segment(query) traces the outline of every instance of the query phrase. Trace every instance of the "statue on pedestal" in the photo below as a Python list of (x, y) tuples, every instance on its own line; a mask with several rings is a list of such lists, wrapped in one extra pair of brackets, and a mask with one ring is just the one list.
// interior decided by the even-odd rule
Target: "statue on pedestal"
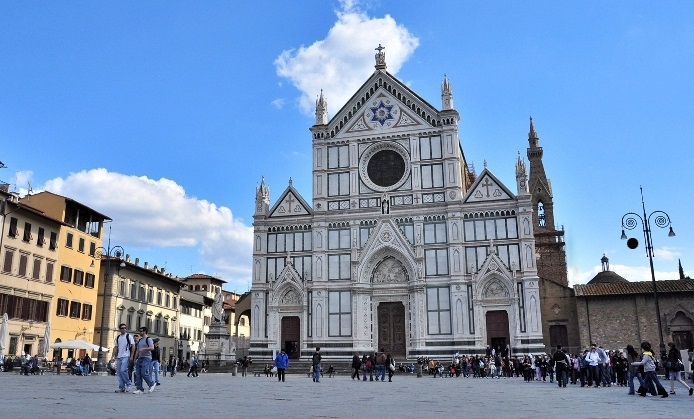
[(222, 295), (221, 290), (217, 290), (217, 293), (215, 294), (214, 301), (212, 308), (212, 319), (213, 323), (222, 323), (225, 321), (225, 317), (223, 307), (223, 299)]

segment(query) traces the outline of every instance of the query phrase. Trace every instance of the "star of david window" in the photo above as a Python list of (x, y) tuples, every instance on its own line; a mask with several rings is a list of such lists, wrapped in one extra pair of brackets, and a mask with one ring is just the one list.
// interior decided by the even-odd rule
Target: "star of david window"
[(371, 122), (378, 122), (382, 126), (389, 120), (393, 120), (394, 118), (392, 114), (392, 110), (393, 106), (386, 106), (382, 100), (377, 107), (370, 107), (372, 114)]

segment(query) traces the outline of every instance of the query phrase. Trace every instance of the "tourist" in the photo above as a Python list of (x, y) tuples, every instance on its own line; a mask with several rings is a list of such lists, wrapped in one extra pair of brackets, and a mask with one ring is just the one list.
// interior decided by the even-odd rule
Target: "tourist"
[(645, 384), (643, 389), (639, 389), (639, 395), (645, 397), (647, 391), (650, 391), (653, 396), (660, 395), (662, 399), (668, 397), (668, 393), (663, 387), (657, 378), (655, 362), (651, 348), (651, 344), (645, 340), (641, 345), (642, 353), (642, 360), (639, 362), (635, 362), (630, 365), (635, 366), (644, 366)]
[(557, 349), (552, 358), (556, 371), (556, 375), (557, 379), (558, 387), (565, 388), (567, 384), (568, 379), (568, 375), (569, 361), (566, 354), (564, 352), (561, 345), (557, 345)]
[(640, 384), (640, 389), (643, 388), (645, 389), (645, 384), (641, 374), (640, 369), (642, 369), (642, 366), (635, 366), (634, 364), (640, 361), (638, 354), (632, 345), (627, 345), (626, 349), (627, 353), (628, 380), (629, 390), (628, 395), (636, 395), (634, 387), (633, 379), (637, 378)]
[[(135, 360), (129, 364), (129, 369), (128, 371), (131, 382), (135, 382), (138, 373), (135, 367)], [(134, 342), (134, 346), (136, 349), (140, 339), (140, 338), (139, 334), (137, 334), (133, 336)], [(138, 358), (137, 357), (137, 353), (135, 353), (135, 355), (134, 359)]]
[(191, 377), (192, 374), (193, 378), (198, 377), (198, 373), (199, 361), (197, 355), (193, 353), (189, 370), (187, 376), (187, 377)]
[(385, 369), (387, 358), (384, 347), (383, 349), (382, 347), (380, 353), (377, 353), (375, 362), (376, 364), (376, 380), (379, 381), (379, 375), (382, 382), (385, 380)]
[(601, 382), (603, 386), (611, 387), (610, 359), (607, 353), (602, 346), (598, 346), (596, 350), (599, 357), (599, 382)]
[(129, 369), (135, 358), (135, 348), (134, 341), (131, 335), (126, 333), (127, 327), (123, 323), (119, 325), (120, 334), (116, 339), (114, 347), (114, 356), (117, 360), (116, 375), (118, 379), (119, 389), (115, 392), (129, 392), (132, 384), (129, 373)]
[(153, 338), (154, 345), (154, 349), (151, 353), (152, 357), (152, 364), (151, 364), (154, 377), (154, 381), (156, 386), (160, 385), (159, 375), (160, 371), (161, 357), (161, 350), (159, 346), (159, 338)]
[(285, 382), (285, 370), (288, 366), (289, 362), (288, 356), (283, 347), (274, 359), (274, 364), (277, 369), (277, 373), (278, 381)]
[(361, 364), (361, 360), (358, 352), (356, 352), (353, 357), (352, 362), (352, 367), (354, 371), (353, 370), (352, 376), (351, 376), (354, 381), (355, 378), (359, 379), (359, 375)]
[(147, 336), (147, 327), (140, 327), (140, 338), (137, 344), (135, 371), (136, 371), (135, 380), (136, 389), (132, 394), (142, 394), (144, 390), (142, 383), (143, 379), (149, 387), (148, 392), (152, 393), (156, 386), (150, 375), (152, 360), (152, 353), (154, 350), (154, 344), (153, 339)]
[(590, 386), (593, 381), (595, 387), (599, 388), (601, 383), (600, 366), (600, 357), (597, 351), (597, 347), (593, 344), (590, 350), (587, 354), (585, 358), (588, 364), (589, 379), (588, 380)]
[(388, 352), (386, 359), (386, 365), (388, 369), (388, 376), (389, 382), (392, 382), (392, 378), (394, 374), (395, 369), (395, 365), (394, 360), (391, 354), (389, 353)]
[(85, 354), (85, 355), (82, 362), (83, 370), (83, 375), (86, 376), (90, 375), (91, 371), (91, 363), (92, 361), (88, 354)]
[(312, 357), (313, 379), (314, 382), (319, 382), (321, 373), (321, 361), (322, 357), (320, 353), (320, 347), (316, 347), (316, 350)]
[(667, 362), (669, 365), (670, 377), (670, 394), (675, 395), (674, 385), (675, 387), (675, 381), (679, 382), (688, 389), (688, 392), (691, 397), (694, 392), (694, 388), (690, 387), (681, 377), (681, 371), (685, 370), (681, 359), (681, 355), (675, 344), (670, 341), (669, 346), (670, 348), (668, 354)]
[(369, 368), (369, 359), (368, 357), (365, 353), (362, 358), (361, 366), (362, 368), (363, 377), (363, 381), (367, 381), (367, 373)]

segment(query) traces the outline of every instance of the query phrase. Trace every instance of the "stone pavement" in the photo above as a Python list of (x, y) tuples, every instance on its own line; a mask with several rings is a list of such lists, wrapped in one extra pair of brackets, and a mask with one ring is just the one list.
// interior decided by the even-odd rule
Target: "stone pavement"
[(112, 376), (79, 377), (66, 375), (20, 376), (10, 373), (0, 373), (0, 418), (15, 418), (56, 417), (61, 418), (130, 418), (159, 417), (182, 418), (198, 417), (205, 418), (237, 417), (242, 418), (304, 418), (308, 417), (343, 418), (360, 416), (369, 418), (392, 417), (407, 418), (454, 417), (495, 418), (556, 418), (560, 417), (583, 418), (689, 418), (694, 417), (694, 396), (689, 397), (683, 387), (676, 387), (678, 394), (668, 398), (627, 396), (627, 387), (616, 387), (595, 389), (569, 385), (566, 389), (560, 389), (554, 384), (538, 382), (524, 383), (522, 379), (418, 378), (411, 374), (394, 376), (393, 382), (356, 382), (345, 376), (321, 379), (321, 383), (314, 383), (305, 375), (290, 375), (284, 384), (273, 378), (220, 374), (202, 374), (197, 378), (187, 378), (185, 374), (161, 378), (162, 383), (154, 393), (138, 395), (114, 393), (118, 380)]

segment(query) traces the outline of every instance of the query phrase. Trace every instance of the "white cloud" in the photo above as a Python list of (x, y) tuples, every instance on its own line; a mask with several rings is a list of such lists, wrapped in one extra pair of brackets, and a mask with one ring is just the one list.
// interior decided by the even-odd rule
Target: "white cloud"
[(279, 98), (277, 99), (276, 99), (271, 102), (272, 106), (273, 106), (278, 109), (282, 109), (283, 108), (285, 104), (285, 100), (283, 98)]
[(654, 248), (654, 256), (659, 259), (670, 260), (674, 260), (681, 256), (681, 252), (675, 248), (669, 247), (664, 247), (660, 248)]
[(341, 0), (342, 10), (336, 12), (338, 19), (323, 40), (319, 40), (306, 47), (283, 51), (275, 61), (278, 76), (289, 80), (302, 94), (298, 99), (299, 107), (303, 113), (310, 115), (314, 112), (316, 99), (322, 89), (329, 105), (329, 109), (331, 116), (342, 107), (370, 73), (375, 70), (374, 48), (380, 43), (385, 47), (386, 61), (390, 73), (395, 74), (410, 57), (419, 44), (419, 40), (402, 25), (398, 25), (390, 15), (386, 15), (382, 18), (373, 18), (358, 9), (358, 2), (354, 0)]
[[(610, 265), (610, 270), (616, 273), (631, 282), (648, 281), (652, 281), (650, 267), (644, 266)], [(569, 282), (571, 286), (577, 284), (584, 284), (594, 278), (602, 269), (601, 265), (597, 265), (587, 271), (582, 271), (574, 266), (569, 267), (568, 272)], [(679, 279), (679, 273), (676, 271), (671, 272), (659, 271), (655, 271), (656, 280), (670, 280)]]
[[(235, 218), (230, 209), (186, 194), (184, 189), (174, 181), (163, 178), (158, 180), (110, 172), (101, 168), (71, 174), (67, 177), (49, 180), (45, 185), (44, 189), (76, 200), (108, 216), (113, 219), (113, 239), (119, 243), (127, 243), (132, 247), (190, 247), (196, 249), (203, 263), (224, 280), (247, 286), (251, 275), (252, 243), (252, 227), (246, 226), (243, 221)], [(181, 275), (189, 274), (172, 272)]]

